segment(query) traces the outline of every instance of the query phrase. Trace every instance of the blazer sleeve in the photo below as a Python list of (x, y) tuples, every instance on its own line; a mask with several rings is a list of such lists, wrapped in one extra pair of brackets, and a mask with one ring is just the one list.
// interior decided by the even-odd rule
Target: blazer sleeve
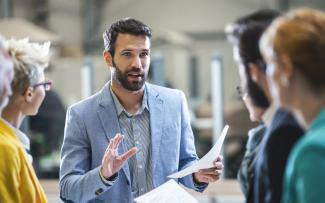
[[(190, 117), (186, 100), (184, 93), (180, 91), (181, 107), (181, 132), (180, 151), (179, 170), (183, 170), (183, 169), (188, 167), (191, 165), (198, 159), (194, 143), (194, 138), (192, 130), (190, 121)], [(180, 179), (180, 182), (184, 185), (197, 191), (201, 192), (206, 188), (208, 184), (199, 185), (195, 184), (193, 177), (193, 175), (191, 174)]]
[(90, 171), (91, 153), (90, 145), (85, 126), (81, 118), (74, 109), (70, 107), (67, 112), (66, 123), (63, 143), (61, 151), (60, 176), (60, 196), (63, 201), (86, 202), (95, 198), (106, 190), (110, 189), (111, 185), (105, 185), (102, 181), (99, 174), (100, 166), (91, 170)]
[(21, 162), (18, 153), (18, 151), (11, 146), (9, 145), (4, 145), (0, 146), (0, 152), (1, 156), (0, 161), (0, 169), (1, 167), (0, 176), (0, 202), (21, 202), (23, 201), (19, 190), (20, 186), (19, 181), (20, 183), (20, 175), (19, 171)]

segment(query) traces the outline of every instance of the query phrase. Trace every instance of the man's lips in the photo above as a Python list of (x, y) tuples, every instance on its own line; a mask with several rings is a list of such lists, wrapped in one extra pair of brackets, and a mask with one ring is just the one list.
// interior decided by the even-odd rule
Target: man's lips
[(138, 73), (129, 73), (128, 76), (133, 77), (144, 77), (144, 74)]

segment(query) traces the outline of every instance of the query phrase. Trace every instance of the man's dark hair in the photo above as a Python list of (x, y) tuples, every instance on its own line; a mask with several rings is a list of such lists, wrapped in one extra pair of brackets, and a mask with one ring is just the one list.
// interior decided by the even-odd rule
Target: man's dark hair
[(118, 35), (119, 33), (135, 35), (137, 36), (142, 35), (151, 38), (152, 35), (151, 30), (148, 26), (141, 22), (137, 20), (130, 18), (125, 18), (117, 21), (112, 24), (108, 30), (107, 30), (103, 33), (104, 47), (106, 51), (110, 52), (111, 55), (114, 56), (115, 47), (115, 43)]
[(261, 70), (265, 72), (266, 66), (259, 49), (259, 40), (263, 33), (266, 29), (276, 17), (280, 16), (280, 13), (277, 11), (266, 9), (268, 10), (261, 10), (240, 18), (233, 23), (227, 26), (226, 30), (228, 39), (233, 45), (238, 46), (239, 51), (239, 55), (243, 64), (245, 68), (246, 81), (247, 81), (246, 87), (244, 87), (251, 98), (253, 102), (257, 107), (266, 108), (269, 106), (269, 102), (264, 92), (260, 86), (252, 80), (249, 71), (249, 63), (253, 63), (257, 65)]
[(240, 36), (238, 45), (239, 51), (239, 55), (243, 64), (245, 68), (245, 75), (247, 79), (247, 91), (248, 95), (252, 98), (253, 103), (257, 106), (262, 108), (266, 108), (269, 106), (269, 102), (263, 90), (257, 83), (253, 81), (250, 75), (249, 63), (253, 63), (257, 65), (259, 69), (265, 73), (266, 69), (266, 65), (262, 57), (261, 53), (259, 49), (259, 40), (261, 36), (267, 27), (267, 25), (260, 23), (254, 23), (244, 28), (241, 36)]
[(275, 10), (269, 9), (263, 9), (241, 17), (237, 19), (232, 23), (228, 24), (226, 29), (228, 40), (230, 37), (230, 42), (232, 37), (234, 40), (239, 39), (241, 34), (243, 30), (241, 30), (250, 24), (255, 23), (260, 23), (269, 25), (273, 20), (279, 16), (280, 16), (280, 12)]

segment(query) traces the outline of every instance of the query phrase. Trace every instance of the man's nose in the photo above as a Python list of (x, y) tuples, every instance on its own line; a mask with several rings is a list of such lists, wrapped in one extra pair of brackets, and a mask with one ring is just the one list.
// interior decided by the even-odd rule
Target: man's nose
[(132, 61), (132, 65), (131, 63), (132, 67), (138, 68), (142, 68), (141, 58), (139, 56), (135, 56)]

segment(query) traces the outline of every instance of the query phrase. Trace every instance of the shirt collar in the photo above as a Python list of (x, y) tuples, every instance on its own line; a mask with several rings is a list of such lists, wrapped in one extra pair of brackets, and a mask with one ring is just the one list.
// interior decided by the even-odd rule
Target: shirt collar
[(275, 114), (277, 109), (275, 105), (273, 104), (275, 103), (271, 103), (269, 107), (265, 112), (262, 117), (262, 119), (266, 127), (269, 127)]
[(109, 89), (114, 101), (115, 106), (117, 111), (118, 116), (120, 116), (123, 112), (129, 117), (131, 117), (135, 115), (142, 114), (145, 109), (148, 111), (149, 111), (147, 99), (147, 89), (146, 84), (144, 90), (144, 94), (141, 106), (139, 110), (134, 114), (132, 114), (126, 111), (124, 107), (122, 106), (114, 92), (113, 93), (111, 82), (109, 85)]

